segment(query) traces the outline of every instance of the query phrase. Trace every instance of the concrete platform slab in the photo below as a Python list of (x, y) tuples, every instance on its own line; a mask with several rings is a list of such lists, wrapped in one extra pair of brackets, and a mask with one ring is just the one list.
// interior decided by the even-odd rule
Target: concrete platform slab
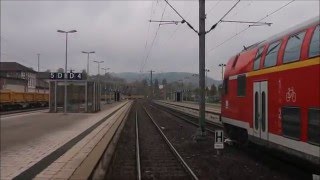
[[(71, 113), (66, 115), (58, 113), (47, 113), (43, 112), (28, 114), (24, 116), (19, 115), (15, 117), (13, 116), (1, 120), (1, 161), (0, 165), (1, 169), (0, 179), (11, 179), (32, 166), (47, 156), (72, 139), (80, 134), (118, 108), (124, 105), (125, 102), (120, 102), (105, 107), (101, 112), (92, 114), (73, 114)], [(47, 173), (42, 175), (48, 176), (51, 175)]]

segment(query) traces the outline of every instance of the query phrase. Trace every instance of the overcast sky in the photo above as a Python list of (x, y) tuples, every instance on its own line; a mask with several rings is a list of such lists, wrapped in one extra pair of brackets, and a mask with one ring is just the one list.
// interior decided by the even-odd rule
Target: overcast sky
[[(65, 60), (65, 34), (57, 33), (57, 29), (66, 30), (75, 30), (79, 32), (68, 35), (68, 67), (79, 71), (86, 68), (87, 56), (80, 51), (96, 51), (96, 55), (91, 55), (90, 74), (97, 73), (97, 66), (92, 60), (104, 61), (102, 67), (110, 67), (112, 72), (136, 72), (152, 70), (158, 72), (170, 72), (174, 71), (198, 73), (198, 36), (186, 24), (172, 25), (161, 25), (159, 29), (158, 23), (149, 23), (148, 19), (160, 20), (163, 13), (163, 20), (181, 20), (169, 6), (163, 0), (153, 1), (60, 1), (1, 1), (1, 61), (15, 61), (37, 70), (37, 53), (40, 53), (40, 67), (42, 71), (49, 69), (54, 72), (60, 67), (64, 68)], [(218, 64), (227, 62), (230, 57), (242, 50), (243, 45), (247, 46), (276, 34), (311, 18), (319, 16), (319, 1), (307, 1), (297, 0), (262, 21), (273, 23), (271, 27), (266, 26), (252, 27), (220, 46), (217, 46), (249, 26), (245, 24), (222, 23), (213, 31), (206, 35), (206, 66), (211, 72), (207, 75), (219, 80), (221, 76)], [(262, 18), (288, 3), (289, 1), (248, 1), (241, 1), (224, 20), (237, 20), (256, 21)], [(207, 15), (206, 26), (207, 30), (225, 14), (237, 1), (206, 1), (206, 11)], [(182, 15), (189, 22), (198, 30), (198, 1), (169, 1)], [(152, 47), (152, 42), (158, 29), (158, 32)]]

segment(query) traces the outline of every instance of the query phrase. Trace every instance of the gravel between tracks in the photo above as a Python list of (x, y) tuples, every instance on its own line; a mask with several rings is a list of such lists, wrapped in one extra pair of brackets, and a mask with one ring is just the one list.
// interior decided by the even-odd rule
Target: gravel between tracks
[(199, 142), (194, 141), (194, 136), (197, 128), (193, 125), (189, 124), (182, 120), (170, 114), (160, 110), (154, 106), (146, 105), (147, 109), (158, 124), (162, 126), (166, 135), (178, 151), (197, 175), (201, 179), (239, 179), (254, 180), (259, 179), (263, 180), (276, 179), (282, 180), (289, 179), (311, 179), (311, 175), (296, 167), (277, 159), (265, 157), (265, 156), (269, 156), (258, 150), (245, 151), (232, 146), (225, 146), (225, 148), (222, 155), (217, 156), (214, 147), (214, 135), (208, 132), (207, 140)]
[(135, 142), (135, 111), (138, 110), (139, 137), (140, 145), (140, 158), (142, 179), (190, 179), (189, 175), (167, 145), (155, 126), (142, 108), (141, 104), (139, 102), (134, 104), (135, 107), (132, 109), (123, 130), (116, 148), (114, 156), (108, 172), (105, 179), (136, 179), (136, 173)]

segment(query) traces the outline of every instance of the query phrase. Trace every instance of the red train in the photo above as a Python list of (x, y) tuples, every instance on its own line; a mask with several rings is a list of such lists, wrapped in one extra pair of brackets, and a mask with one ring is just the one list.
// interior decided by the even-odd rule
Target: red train
[(226, 130), (230, 137), (241, 142), (247, 142), (248, 140), (266, 147), (279, 150), (310, 162), (320, 168), (320, 75), (320, 44), (319, 36), (320, 32), (319, 17), (317, 17), (276, 36), (247, 48), (240, 53), (230, 59), (227, 64), (224, 79), (221, 113), (221, 118)]

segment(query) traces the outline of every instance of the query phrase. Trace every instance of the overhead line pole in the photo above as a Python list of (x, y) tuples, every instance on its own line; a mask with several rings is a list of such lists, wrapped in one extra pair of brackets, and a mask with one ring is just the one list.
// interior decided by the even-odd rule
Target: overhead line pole
[(198, 139), (205, 136), (206, 135), (205, 128), (205, 33), (206, 35), (205, 26), (205, 18), (206, 20), (205, 11), (205, 0), (199, 0), (199, 34), (198, 32), (199, 38), (199, 85), (200, 91), (199, 110), (199, 124), (200, 128), (198, 130), (197, 137)]
[(181, 23), (186, 23), (192, 30), (198, 34), (199, 38), (199, 90), (200, 88), (199, 97), (200, 95), (199, 104), (199, 128), (196, 135), (196, 139), (202, 139), (206, 136), (205, 125), (205, 35), (217, 27), (218, 24), (221, 23), (221, 20), (228, 15), (233, 8), (241, 1), (239, 0), (238, 0), (234, 6), (216, 23), (207, 31), (205, 29), (205, 21), (206, 17), (205, 12), (205, 0), (199, 0), (199, 31), (195, 30), (189, 22), (185, 20), (179, 12), (167, 1), (169, 0), (164, 0), (177, 14), (182, 19)]
[(151, 89), (150, 98), (153, 99), (153, 84), (152, 77), (152, 73), (156, 71), (150, 70), (150, 85)]

